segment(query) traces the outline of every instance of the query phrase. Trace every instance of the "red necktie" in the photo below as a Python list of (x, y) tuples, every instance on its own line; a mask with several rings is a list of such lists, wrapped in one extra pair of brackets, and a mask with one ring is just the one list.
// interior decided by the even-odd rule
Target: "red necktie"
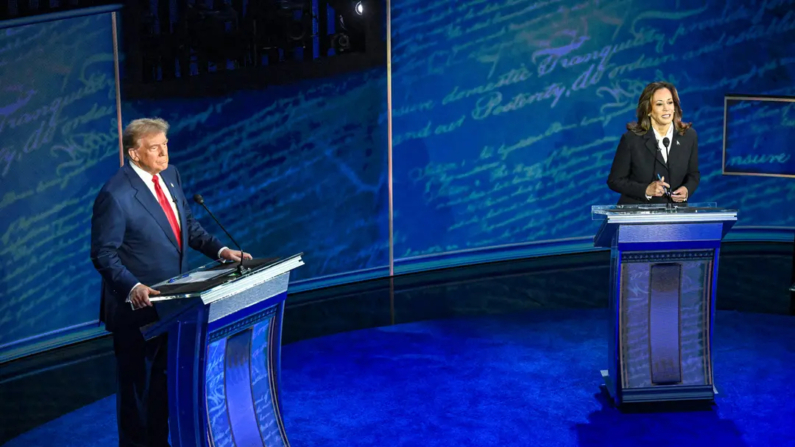
[(182, 246), (180, 234), (180, 229), (175, 215), (172, 208), (167, 199), (161, 187), (157, 176), (153, 176), (153, 182), (155, 187), (155, 191), (159, 202), (168, 220), (176, 238), (180, 250), (182, 250)]

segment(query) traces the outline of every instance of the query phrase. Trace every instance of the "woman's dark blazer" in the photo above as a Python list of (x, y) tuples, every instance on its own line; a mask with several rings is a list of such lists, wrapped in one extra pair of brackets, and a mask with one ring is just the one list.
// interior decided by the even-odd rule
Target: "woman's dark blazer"
[(665, 162), (658, 148), (654, 132), (651, 128), (643, 135), (638, 135), (628, 130), (621, 138), (615, 155), (607, 182), (610, 189), (621, 194), (618, 204), (667, 203), (669, 199), (665, 196), (646, 199), (645, 190), (652, 181), (657, 179), (657, 173), (664, 177), (666, 183), (670, 184), (672, 193), (681, 186), (686, 186), (688, 190), (688, 200), (692, 197), (699, 185), (700, 177), (698, 162), (698, 137), (694, 128), (688, 128), (682, 136), (675, 129), (673, 139), (669, 147), (669, 163)]

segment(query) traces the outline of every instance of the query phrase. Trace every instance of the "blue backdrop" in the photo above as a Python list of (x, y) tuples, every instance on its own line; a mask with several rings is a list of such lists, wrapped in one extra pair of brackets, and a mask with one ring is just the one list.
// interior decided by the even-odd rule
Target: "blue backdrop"
[[(795, 224), (795, 183), (787, 178), (723, 176), (723, 101), (726, 94), (795, 96), (795, 17), (791, 1), (730, 2), (628, 1), (437, 1), (401, 0), (392, 2), (392, 76), (394, 240), (396, 272), (514, 256), (567, 252), (590, 248), (597, 223), (590, 218), (590, 205), (615, 203), (619, 196), (607, 189), (606, 178), (619, 138), (634, 115), (638, 94), (650, 80), (668, 80), (679, 86), (685, 121), (693, 121), (699, 136), (702, 182), (692, 199), (740, 209), (740, 222), (731, 234), (741, 236), (750, 228), (791, 231)], [(199, 193), (245, 248), (257, 256), (284, 256), (304, 251), (307, 265), (294, 273), (308, 287), (388, 274), (388, 211), (387, 66), (370, 71), (217, 97), (125, 101), (123, 120), (156, 115), (171, 121), (171, 161), (180, 169), (187, 194)], [(0, 287), (0, 351), (29, 338), (96, 320), (99, 278), (87, 259), (90, 207), (97, 189), (118, 167), (109, 22), (106, 16), (3, 30), (0, 39), (0, 247), (3, 251)], [(792, 152), (789, 146), (745, 145), (742, 151)], [(227, 239), (199, 207), (193, 210), (208, 230)], [(729, 120), (731, 135), (743, 135)], [(732, 115), (743, 121), (744, 108)]]
[(45, 347), (59, 339), (95, 329), (99, 314), (99, 277), (89, 259), (90, 225), (93, 200), (102, 184), (120, 166), (116, 112), (116, 95), (110, 14), (105, 12), (78, 17), (0, 29), (0, 201), (0, 359), (22, 353), (32, 346)]
[(443, 265), (472, 252), (440, 257), (435, 254), (463, 250), (540, 245), (540, 253), (587, 246), (597, 223), (590, 220), (590, 205), (617, 203), (618, 197), (605, 184), (615, 150), (627, 122), (634, 119), (639, 93), (650, 81), (667, 80), (679, 87), (685, 121), (692, 121), (698, 133), (702, 179), (692, 201), (711, 201), (741, 210), (739, 226), (794, 226), (795, 212), (791, 204), (795, 183), (786, 179), (722, 176), (723, 102), (725, 93), (795, 94), (795, 13), (791, 2), (681, 1), (499, 1), (431, 2), (410, 0), (393, 2), (392, 35), (394, 127), (395, 255), (408, 263), (437, 258)]

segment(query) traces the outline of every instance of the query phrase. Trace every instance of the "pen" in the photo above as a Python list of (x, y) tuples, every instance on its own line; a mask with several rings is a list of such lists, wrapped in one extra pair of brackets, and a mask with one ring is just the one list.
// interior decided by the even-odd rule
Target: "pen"
[[(662, 179), (659, 173), (657, 173), (657, 177), (658, 181), (662, 181)], [(666, 194), (668, 194), (669, 191), (667, 187), (663, 187)]]

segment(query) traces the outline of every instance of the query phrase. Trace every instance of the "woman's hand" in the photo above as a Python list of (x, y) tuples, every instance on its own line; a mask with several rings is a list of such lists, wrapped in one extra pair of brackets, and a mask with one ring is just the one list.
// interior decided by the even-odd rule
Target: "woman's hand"
[(674, 191), (671, 197), (672, 198), (674, 202), (683, 202), (687, 200), (689, 193), (688, 189), (684, 186), (682, 186), (675, 191)]
[(666, 179), (662, 176), (661, 179), (653, 182), (648, 185), (645, 192), (647, 196), (652, 196), (659, 197), (663, 196), (666, 188), (670, 188), (670, 185), (664, 181)]

